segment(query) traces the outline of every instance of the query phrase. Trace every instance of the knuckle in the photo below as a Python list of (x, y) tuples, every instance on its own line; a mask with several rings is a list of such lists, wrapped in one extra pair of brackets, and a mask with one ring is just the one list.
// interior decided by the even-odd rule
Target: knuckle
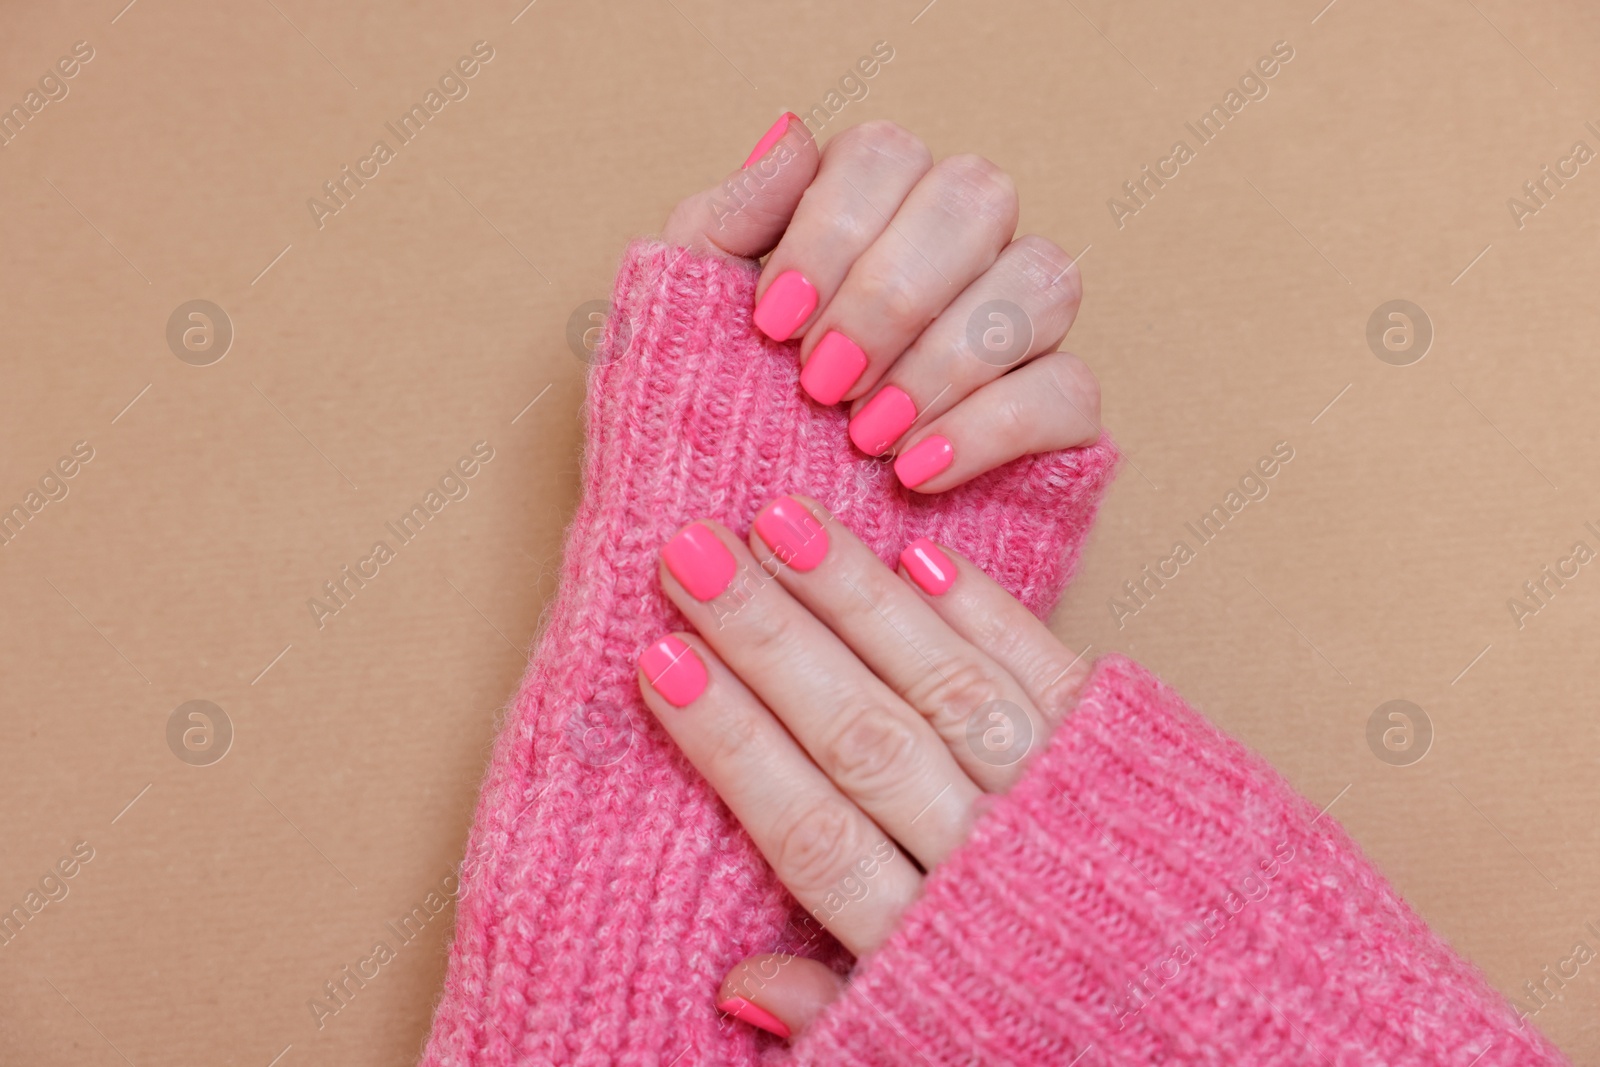
[(1033, 395), (1013, 391), (1002, 398), (989, 414), (985, 434), (1006, 445), (1008, 451), (1026, 450), (1030, 441), (1037, 436), (1036, 431), (1039, 411)]
[(868, 707), (847, 716), (844, 724), (825, 745), (822, 759), (830, 775), (846, 794), (864, 799), (884, 796), (905, 780), (908, 769), (916, 763), (917, 738), (909, 724), (884, 707)]
[(888, 120), (874, 120), (855, 128), (861, 131), (860, 142), (874, 155), (892, 163), (911, 169), (924, 170), (931, 165), (931, 153), (921, 139), (899, 124)]
[(950, 157), (944, 161), (944, 174), (949, 180), (949, 191), (952, 207), (966, 214), (975, 214), (990, 222), (1016, 218), (1018, 208), (1018, 194), (1014, 180), (1003, 170), (986, 158), (973, 154), (963, 154)]
[[(926, 676), (908, 692), (906, 699), (930, 721), (941, 736), (948, 738), (965, 729), (966, 722), (978, 708), (1002, 694), (1005, 688), (996, 668), (980, 660), (962, 658), (939, 666), (938, 670)], [(1021, 413), (1004, 416), (1014, 418), (1021, 424), (1025, 422)], [(998, 428), (999, 433), (1013, 432), (1008, 428)]]
[(790, 889), (800, 895), (817, 892), (832, 886), (848, 866), (856, 836), (855, 824), (848, 809), (836, 800), (830, 798), (811, 803), (799, 812), (781, 836), (778, 848), (777, 865), (780, 876)]
[(1014, 242), (1019, 255), (1023, 282), (1038, 292), (1047, 305), (1076, 307), (1081, 300), (1082, 292), (1081, 276), (1075, 259), (1053, 242), (1038, 235), (1028, 234)]
[(756, 717), (750, 714), (732, 713), (723, 717), (716, 723), (706, 751), (707, 777), (713, 781), (731, 780), (735, 775), (737, 765), (748, 757), (761, 739)]
[(927, 315), (923, 290), (911, 276), (900, 269), (880, 267), (869, 271), (860, 281), (861, 294), (873, 315), (895, 327), (903, 329), (920, 325)]
[(848, 186), (837, 187), (814, 183), (802, 194), (801, 203), (808, 218), (824, 220), (830, 238), (839, 247), (852, 250), (852, 254), (868, 246), (878, 233), (877, 217), (866, 203)]
[(1048, 723), (1058, 723), (1066, 719), (1076, 706), (1079, 694), (1092, 666), (1080, 656), (1076, 659), (1063, 658), (1046, 663), (1042, 673), (1053, 679), (1039, 692), (1035, 704)]

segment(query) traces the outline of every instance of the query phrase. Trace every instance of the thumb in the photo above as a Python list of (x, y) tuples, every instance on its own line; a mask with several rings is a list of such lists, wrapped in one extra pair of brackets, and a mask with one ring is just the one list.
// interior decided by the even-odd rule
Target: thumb
[(785, 113), (764, 135), (745, 164), (716, 186), (686, 198), (675, 207), (662, 231), (664, 240), (703, 252), (742, 258), (759, 258), (776, 246), (819, 166), (819, 149), (804, 122), (792, 113)]
[(730, 971), (720, 988), (717, 1001), (718, 1009), (744, 1022), (787, 1039), (803, 1030), (845, 989), (846, 981), (818, 960), (786, 954), (768, 954), (750, 957)]

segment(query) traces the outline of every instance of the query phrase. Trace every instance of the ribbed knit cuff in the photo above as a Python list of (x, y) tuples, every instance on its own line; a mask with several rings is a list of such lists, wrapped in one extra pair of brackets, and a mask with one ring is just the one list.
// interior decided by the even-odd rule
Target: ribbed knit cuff
[(1567, 1062), (1409, 909), (1329, 815), (1322, 815), (1255, 755), (1217, 730), (1142, 667), (1115, 655), (1099, 661), (1075, 711), (1017, 785), (982, 816), (968, 842), (935, 871), (887, 944), (858, 963), (849, 990), (799, 1039), (787, 1064), (1013, 1065), (1200, 1064), (1459, 1065), (1559, 1064)]
[[(820, 407), (799, 389), (798, 344), (775, 344), (759, 333), (750, 318), (759, 271), (746, 263), (702, 255), (656, 241), (640, 240), (631, 244), (615, 285), (614, 302), (590, 384), (591, 455), (620, 466), (607, 472), (621, 479), (645, 470), (651, 483), (639, 503), (681, 508), (697, 496), (711, 506), (710, 516), (743, 533), (762, 504), (785, 491), (811, 494), (890, 563), (908, 541), (923, 536), (956, 547), (1041, 616), (1048, 614), (1077, 566), (1079, 552), (1119, 457), (1107, 434), (1092, 446), (1021, 458), (943, 495), (916, 494), (901, 487), (888, 460), (865, 457), (848, 439), (848, 417), (842, 406)], [(677, 510), (679, 522), (708, 512)]]
[[(845, 412), (813, 405), (799, 389), (796, 345), (770, 342), (750, 321), (758, 270), (751, 265), (639, 240), (625, 254), (590, 378), (582, 498), (566, 537), (559, 592), (518, 696), (507, 712), (468, 842), (449, 969), (424, 1064), (454, 1066), (573, 1062), (663, 1062), (694, 1049), (685, 1063), (751, 1063), (761, 1038), (748, 1026), (731, 1026), (714, 1009), (715, 992), (726, 972), (749, 954), (797, 948), (807, 934), (806, 918), (713, 791), (683, 758), (641, 702), (635, 675), (636, 655), (664, 631), (685, 625), (656, 578), (659, 549), (687, 520), (710, 517), (743, 534), (763, 504), (787, 492), (813, 495), (887, 561), (922, 535), (958, 550), (1043, 616), (1069, 578), (1117, 456), (1111, 443), (1019, 460), (950, 492), (928, 497), (903, 490), (888, 464), (865, 458), (850, 445)], [(844, 951), (828, 939), (812, 952), (840, 962)]]

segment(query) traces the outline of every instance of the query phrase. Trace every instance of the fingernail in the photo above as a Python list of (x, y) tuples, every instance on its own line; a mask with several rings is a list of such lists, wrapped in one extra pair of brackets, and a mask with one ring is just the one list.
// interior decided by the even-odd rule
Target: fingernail
[(805, 321), (818, 304), (817, 289), (798, 270), (789, 270), (779, 275), (767, 289), (755, 308), (753, 319), (757, 327), (774, 341), (787, 341)]
[(869, 455), (876, 456), (884, 452), (908, 430), (917, 417), (915, 405), (907, 393), (895, 386), (891, 385), (883, 388), (868, 401), (849, 422), (849, 434), (856, 446)]
[(806, 393), (819, 403), (829, 406), (838, 403), (859, 378), (867, 366), (868, 360), (863, 350), (842, 333), (830, 330), (813, 350), (800, 375), (800, 382)]
[(828, 535), (824, 526), (798, 501), (785, 496), (775, 501), (757, 516), (754, 526), (759, 536), (768, 545), (779, 560), (796, 571), (805, 572), (812, 570), (825, 558), (829, 545)]
[(790, 123), (794, 121), (801, 121), (798, 116), (791, 112), (785, 112), (762, 137), (742, 165), (741, 169), (748, 169), (752, 164), (760, 159), (779, 142), (788, 131)]
[(706, 667), (692, 647), (675, 635), (666, 635), (646, 649), (639, 657), (638, 665), (653, 688), (675, 707), (683, 708), (697, 698), (704, 690), (709, 681)]
[(955, 572), (954, 566), (948, 557), (928, 538), (919, 538), (907, 546), (900, 555), (900, 562), (917, 585), (930, 595), (938, 596), (946, 592), (953, 583)]
[(780, 1019), (743, 997), (732, 997), (716, 1005), (719, 1010), (749, 1024), (786, 1039), (791, 1036), (791, 1031)]
[(685, 527), (664, 546), (662, 554), (669, 570), (691, 595), (702, 602), (711, 600), (727, 588), (737, 569), (735, 558), (711, 530), (700, 522)]
[(905, 487), (913, 488), (924, 483), (950, 466), (953, 460), (953, 448), (948, 439), (940, 435), (933, 435), (921, 441), (896, 459), (894, 466), (896, 474)]

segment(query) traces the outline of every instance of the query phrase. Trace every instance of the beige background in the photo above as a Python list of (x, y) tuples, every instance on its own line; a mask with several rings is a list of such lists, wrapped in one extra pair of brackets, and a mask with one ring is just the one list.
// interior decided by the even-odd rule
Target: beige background
[[(0, 154), (0, 287), (6, 344), (0, 407), (0, 507), (18, 503), (78, 440), (95, 455), (0, 553), (4, 743), (0, 748), (0, 907), (15, 907), (81, 841), (94, 856), (0, 953), (0, 1062), (37, 1064), (405, 1064), (420, 1050), (449, 941), (446, 911), (320, 1030), (307, 1004), (458, 862), (499, 708), (516, 686), (575, 499), (584, 367), (564, 339), (573, 309), (605, 295), (624, 240), (655, 229), (673, 201), (734, 167), (779, 111), (816, 106), (880, 39), (895, 56), (821, 132), (886, 115), (920, 132), (938, 152), (980, 151), (1011, 170), (1023, 190), (1024, 225), (1082, 253), (1087, 298), (1070, 342), (1105, 382), (1105, 420), (1130, 456), (1056, 628), (1070, 642), (1139, 656), (1336, 814), (1422, 913), (1510, 995), (1568, 957), (1600, 913), (1594, 701), (1600, 568), (1587, 566), (1519, 630), (1506, 601), (1600, 523), (1594, 360), (1600, 165), (1586, 166), (1518, 229), (1506, 201), (1600, 126), (1600, 18), (1591, 7), (1488, 0), (1180, 5), (1157, 2), (714, 5), (704, 1), (328, 6), (297, 0), (13, 5), (0, 38), (0, 104), (12, 106), (80, 39), (95, 56)], [(320, 630), (305, 604), (479, 440), (495, 450), (469, 489)], [(495, 58), (321, 230), (305, 204), (481, 39)], [(1106, 204), (1280, 40), (1295, 58), (1121, 229)], [(1296, 458), (1120, 629), (1109, 602), (1281, 440)], [(1600, 964), (1590, 964), (1536, 1020), (1579, 1062), (1600, 1063)], [(1436, 331), (1426, 358), (1405, 368), (1379, 362), (1364, 337), (1373, 309), (1394, 298), (1419, 303)], [(221, 304), (237, 334), (221, 362), (191, 367), (167, 348), (167, 317), (192, 298)], [(1368, 748), (1368, 717), (1391, 698), (1419, 704), (1436, 733), (1425, 759), (1393, 767)], [(224, 759), (190, 767), (167, 746), (168, 717), (195, 698), (217, 703), (235, 731)]]

